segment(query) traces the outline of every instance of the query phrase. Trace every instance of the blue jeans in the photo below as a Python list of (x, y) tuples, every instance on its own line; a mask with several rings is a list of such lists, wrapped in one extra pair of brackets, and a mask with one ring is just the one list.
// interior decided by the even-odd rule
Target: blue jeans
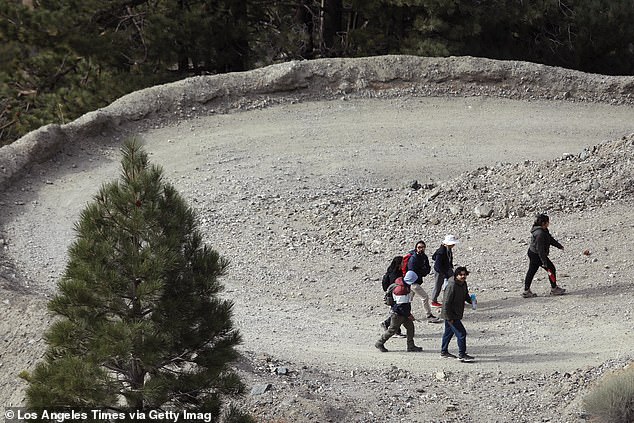
[(448, 322), (450, 321), (445, 319), (444, 324), (444, 332), (442, 338), (441, 352), (448, 352), (449, 342), (455, 334), (458, 346), (459, 355), (463, 355), (466, 354), (466, 340), (467, 332), (460, 320), (453, 320), (453, 324)]

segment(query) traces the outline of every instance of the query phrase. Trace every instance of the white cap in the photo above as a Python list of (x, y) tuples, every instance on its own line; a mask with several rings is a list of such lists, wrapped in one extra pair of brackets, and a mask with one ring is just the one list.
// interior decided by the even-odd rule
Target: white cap
[(446, 235), (443, 241), (443, 244), (448, 245), (455, 245), (459, 243), (460, 242), (455, 235), (453, 235), (449, 234), (451, 235)]
[(411, 285), (417, 281), (418, 280), (418, 276), (416, 273), (416, 272), (409, 270), (411, 271), (407, 271), (403, 279), (403, 280), (406, 284)]

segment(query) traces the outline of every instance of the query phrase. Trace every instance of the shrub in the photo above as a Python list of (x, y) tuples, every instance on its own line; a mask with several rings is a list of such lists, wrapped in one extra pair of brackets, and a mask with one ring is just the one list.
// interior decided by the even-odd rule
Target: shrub
[(612, 373), (603, 378), (593, 391), (584, 398), (584, 403), (587, 412), (603, 422), (610, 423), (630, 423), (634, 421), (634, 365), (631, 364), (624, 370)]

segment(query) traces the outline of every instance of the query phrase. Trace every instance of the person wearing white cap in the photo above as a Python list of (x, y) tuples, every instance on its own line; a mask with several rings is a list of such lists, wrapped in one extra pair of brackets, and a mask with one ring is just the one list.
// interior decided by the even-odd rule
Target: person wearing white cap
[(394, 335), (401, 326), (405, 326), (406, 332), (407, 352), (421, 352), (422, 348), (414, 345), (414, 317), (411, 312), (411, 286), (418, 278), (415, 272), (408, 271), (405, 276), (401, 278), (397, 278), (392, 294), (394, 301), (391, 311), (391, 324), (374, 346), (382, 352), (388, 352), (384, 345), (386, 341)]
[(431, 257), (434, 261), (435, 279), (435, 285), (432, 293), (431, 306), (436, 307), (440, 307), (443, 305), (437, 300), (442, 290), (445, 281), (453, 277), (453, 247), (460, 242), (455, 235), (448, 234), (445, 237), (440, 246)]

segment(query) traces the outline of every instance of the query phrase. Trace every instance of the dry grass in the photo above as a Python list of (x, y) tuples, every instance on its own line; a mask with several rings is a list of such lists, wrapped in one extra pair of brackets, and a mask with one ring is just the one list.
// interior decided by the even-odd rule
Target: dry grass
[(634, 422), (634, 364), (631, 364), (623, 370), (609, 374), (602, 379), (592, 392), (584, 398), (584, 404), (588, 413), (602, 422), (609, 423), (630, 423)]

